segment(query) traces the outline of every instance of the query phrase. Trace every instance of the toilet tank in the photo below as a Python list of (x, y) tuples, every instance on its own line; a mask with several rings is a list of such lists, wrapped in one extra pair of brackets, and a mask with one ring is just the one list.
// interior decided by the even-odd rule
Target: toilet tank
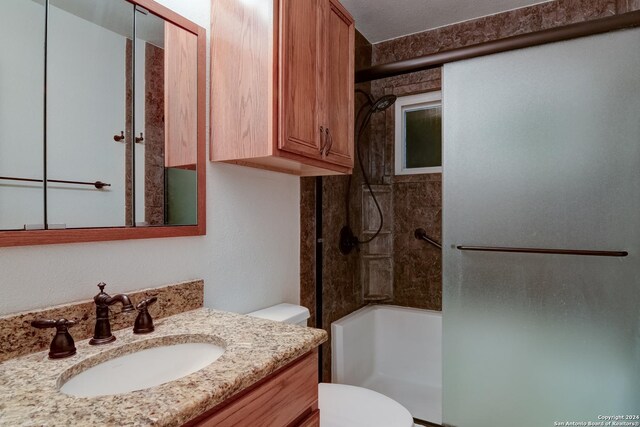
[(282, 303), (260, 310), (249, 313), (247, 315), (260, 318), (292, 324), (295, 324), (303, 326), (307, 326), (307, 321), (310, 316), (309, 310), (305, 307), (293, 304)]

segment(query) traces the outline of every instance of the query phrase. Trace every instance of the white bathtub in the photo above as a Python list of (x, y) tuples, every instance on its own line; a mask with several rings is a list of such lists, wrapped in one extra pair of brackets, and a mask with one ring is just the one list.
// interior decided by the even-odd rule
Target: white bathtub
[(400, 403), (410, 411), (414, 418), (439, 424), (442, 424), (442, 316), (440, 312), (386, 305), (371, 305), (363, 308), (337, 321), (332, 324), (332, 382), (366, 387), (387, 395)]

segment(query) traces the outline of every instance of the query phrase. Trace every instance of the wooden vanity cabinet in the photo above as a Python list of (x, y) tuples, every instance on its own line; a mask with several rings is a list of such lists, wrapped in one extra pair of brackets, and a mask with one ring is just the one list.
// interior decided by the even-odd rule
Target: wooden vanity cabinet
[(213, 0), (212, 15), (212, 63), (211, 160), (235, 163), (305, 176), (351, 173), (354, 159), (354, 54), (355, 30), (353, 18), (337, 0), (276, 0), (260, 2), (245, 2), (238, 0)]
[(319, 427), (318, 392), (318, 350), (316, 349), (235, 396), (185, 425), (191, 427), (230, 427), (234, 426), (269, 427)]

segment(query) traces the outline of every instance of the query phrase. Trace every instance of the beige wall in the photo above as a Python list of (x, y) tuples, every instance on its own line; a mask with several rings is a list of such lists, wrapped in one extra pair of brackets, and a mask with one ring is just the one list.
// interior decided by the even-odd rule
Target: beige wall
[[(280, 302), (298, 303), (299, 296), (299, 178), (229, 165), (207, 163), (207, 236), (199, 237), (9, 248), (0, 248), (0, 315), (20, 311), (88, 298), (97, 292), (96, 284), (101, 281), (107, 282), (112, 293), (198, 278), (205, 279), (205, 306), (239, 312), (246, 312)], [(208, 29), (210, 20), (210, 2), (206, 0), (157, 0), (163, 4)]]

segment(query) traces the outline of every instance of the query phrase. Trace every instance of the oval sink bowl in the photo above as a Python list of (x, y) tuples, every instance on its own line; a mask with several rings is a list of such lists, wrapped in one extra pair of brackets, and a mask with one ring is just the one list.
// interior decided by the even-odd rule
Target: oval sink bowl
[(167, 345), (145, 349), (109, 360), (92, 367), (72, 377), (60, 387), (60, 391), (66, 394), (78, 397), (93, 397), (126, 393), (149, 388), (179, 379), (203, 369), (221, 357), (225, 350), (223, 347), (209, 343), (183, 343), (181, 344)]

